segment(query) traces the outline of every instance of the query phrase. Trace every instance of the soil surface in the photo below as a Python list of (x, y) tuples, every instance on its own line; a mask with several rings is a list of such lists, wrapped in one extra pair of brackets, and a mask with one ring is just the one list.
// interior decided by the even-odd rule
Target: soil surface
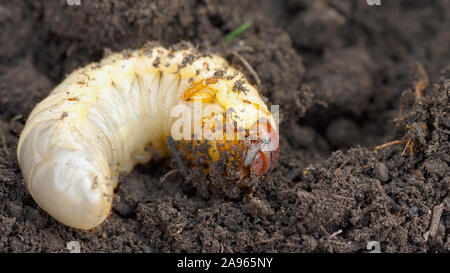
[[(381, 6), (370, 6), (364, 1), (309, 1), (305, 0), (277, 1), (234, 0), (228, 1), (198, 0), (174, 1), (81, 1), (81, 5), (70, 6), (64, 1), (0, 1), (0, 252), (68, 252), (67, 242), (79, 241), (82, 252), (367, 252), (368, 241), (378, 241), (382, 252), (450, 252), (450, 145), (449, 141), (450, 125), (450, 1), (381, 1)], [(252, 79), (252, 74), (240, 59), (246, 60), (261, 80), (260, 90), (271, 104), (280, 105), (280, 153), (278, 166), (255, 191), (251, 198), (233, 199), (201, 194), (187, 187), (179, 173), (170, 171), (177, 168), (172, 159), (163, 159), (138, 167), (129, 175), (120, 179), (111, 216), (99, 227), (88, 232), (61, 225), (39, 208), (26, 190), (16, 156), (17, 141), (30, 110), (75, 68), (100, 60), (106, 52), (140, 47), (147, 41), (157, 41), (167, 46), (182, 40), (189, 41), (203, 49), (219, 51)], [(249, 29), (227, 44), (223, 42), (225, 35), (248, 21), (253, 22)], [(375, 146), (398, 140), (393, 145)]]

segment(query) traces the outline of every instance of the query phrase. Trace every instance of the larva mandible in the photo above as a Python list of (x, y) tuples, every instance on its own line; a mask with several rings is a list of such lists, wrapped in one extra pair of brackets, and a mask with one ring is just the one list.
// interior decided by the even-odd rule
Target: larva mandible
[[(37, 204), (53, 217), (65, 225), (82, 229), (90, 229), (102, 223), (111, 211), (113, 191), (117, 184), (119, 173), (129, 173), (136, 163), (146, 163), (156, 154), (161, 157), (170, 154), (167, 138), (179, 131), (173, 129), (176, 120), (170, 112), (179, 105), (193, 109), (194, 103), (201, 102), (202, 111), (207, 106), (217, 106), (221, 109), (233, 109), (200, 117), (200, 126), (212, 126), (214, 131), (223, 132), (224, 140), (205, 140), (205, 137), (190, 142), (184, 138), (177, 142), (177, 147), (185, 156), (184, 160), (193, 162), (193, 166), (204, 166), (203, 174), (208, 174), (208, 165), (218, 161), (220, 156), (227, 154), (225, 169), (237, 174), (231, 184), (236, 190), (245, 187), (244, 181), (253, 176), (260, 180), (273, 168), (277, 160), (278, 148), (278, 131), (275, 121), (256, 90), (246, 79), (241, 72), (233, 68), (220, 56), (200, 53), (190, 45), (183, 43), (169, 49), (149, 44), (138, 50), (111, 54), (100, 61), (74, 71), (41, 102), (32, 111), (20, 136), (17, 153), (18, 159), (27, 188)], [(197, 145), (207, 145), (206, 156), (192, 147)], [(203, 165), (195, 163), (197, 154), (207, 157)], [(218, 119), (224, 125), (233, 124), (231, 133), (227, 126), (216, 126)], [(236, 138), (237, 132), (243, 132), (242, 138)], [(230, 189), (229, 184), (221, 190)], [(191, 127), (189, 135), (194, 135)], [(258, 115), (262, 110), (264, 117)]]

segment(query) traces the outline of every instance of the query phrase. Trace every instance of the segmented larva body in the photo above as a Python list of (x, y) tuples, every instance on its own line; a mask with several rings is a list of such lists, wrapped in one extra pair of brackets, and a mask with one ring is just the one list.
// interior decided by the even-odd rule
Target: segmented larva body
[[(21, 134), (18, 145), (18, 160), (28, 189), (38, 205), (56, 219), (66, 225), (83, 229), (90, 229), (102, 223), (111, 211), (113, 191), (117, 184), (119, 173), (127, 173), (138, 163), (146, 163), (156, 154), (161, 157), (168, 155), (167, 138), (173, 134), (172, 126), (177, 119), (170, 115), (174, 106), (183, 105), (192, 108), (195, 101), (201, 100), (204, 105), (218, 105), (222, 107), (243, 107), (244, 111), (234, 117), (242, 120), (241, 126), (247, 131), (260, 120), (257, 111), (268, 113), (267, 108), (255, 88), (250, 85), (242, 74), (228, 65), (220, 56), (200, 54), (190, 46), (175, 50), (149, 45), (132, 52), (111, 54), (99, 62), (74, 71), (41, 102), (32, 111)], [(278, 135), (275, 122), (270, 114), (265, 117), (271, 130), (269, 134), (273, 139), (260, 145), (273, 145), (271, 152), (263, 152), (253, 144), (241, 146), (238, 151), (242, 152), (240, 165), (261, 176), (273, 167), (278, 149)], [(218, 150), (211, 151), (212, 158)]]

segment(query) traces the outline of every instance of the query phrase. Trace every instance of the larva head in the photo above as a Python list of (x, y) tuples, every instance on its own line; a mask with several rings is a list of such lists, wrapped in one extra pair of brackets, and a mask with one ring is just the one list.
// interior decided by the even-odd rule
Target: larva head
[(245, 155), (244, 165), (249, 166), (251, 174), (258, 177), (265, 177), (266, 174), (274, 168), (277, 162), (279, 143), (278, 134), (268, 121), (262, 120), (258, 120), (250, 129), (249, 137), (250, 139), (250, 143), (247, 147), (246, 156)]
[(267, 121), (263, 119), (253, 124), (250, 129), (244, 131), (244, 138), (231, 140), (210, 140), (178, 141), (176, 147), (179, 154), (179, 158), (183, 160), (186, 170), (190, 177), (189, 183), (195, 185), (202, 195), (208, 195), (210, 192), (232, 198), (237, 198), (243, 194), (250, 192), (263, 181), (275, 166), (277, 162), (279, 146), (278, 141), (278, 134), (274, 127)]
[[(186, 164), (189, 169), (200, 170), (199, 175), (194, 175), (196, 185), (205, 188), (201, 177), (206, 173), (209, 177), (206, 188), (223, 194), (229, 197), (235, 197), (247, 189), (251, 190), (264, 179), (276, 164), (278, 155), (278, 133), (274, 118), (254, 87), (250, 85), (242, 74), (230, 67), (221, 65), (221, 69), (206, 78), (194, 77), (190, 86), (182, 93), (181, 98), (189, 106), (194, 115), (192, 128), (202, 128), (202, 137), (194, 141), (182, 141), (179, 146), (186, 156)], [(219, 60), (224, 64), (223, 58)], [(196, 102), (201, 105), (196, 107)]]

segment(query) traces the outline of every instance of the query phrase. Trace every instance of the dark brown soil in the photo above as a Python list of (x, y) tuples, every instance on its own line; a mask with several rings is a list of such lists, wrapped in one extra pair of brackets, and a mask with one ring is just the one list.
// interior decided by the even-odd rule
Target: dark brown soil
[[(195, 0), (179, 1), (81, 1), (81, 6), (68, 6), (65, 1), (0, 1), (0, 252), (67, 252), (66, 243), (77, 240), (85, 252), (364, 252), (369, 241), (379, 241), (382, 252), (450, 252), (450, 144), (449, 140), (450, 126), (450, 1), (382, 1), (382, 6), (368, 6), (365, 1), (309, 1), (305, 0), (275, 1), (234, 0), (230, 1)], [(111, 216), (98, 228), (92, 231), (82, 231), (62, 226), (40, 209), (26, 191), (16, 157), (17, 140), (26, 119), (35, 104), (75, 68), (100, 59), (106, 51), (140, 47), (145, 41), (156, 41), (168, 46), (181, 40), (224, 53), (236, 50), (252, 66), (262, 81), (261, 93), (272, 103), (280, 105), (281, 120), (279, 165), (250, 198), (234, 200), (202, 195), (186, 187), (181, 175), (175, 173), (159, 180), (176, 165), (169, 159), (138, 166), (129, 176), (121, 178)], [(252, 27), (228, 44), (221, 43), (224, 36), (248, 20), (252, 21)], [(414, 89), (424, 78), (419, 66), (424, 68), (431, 82), (420, 97)], [(376, 150), (375, 146), (394, 140), (405, 140), (401, 143)], [(229, 57), (237, 65), (243, 65), (235, 58)]]

